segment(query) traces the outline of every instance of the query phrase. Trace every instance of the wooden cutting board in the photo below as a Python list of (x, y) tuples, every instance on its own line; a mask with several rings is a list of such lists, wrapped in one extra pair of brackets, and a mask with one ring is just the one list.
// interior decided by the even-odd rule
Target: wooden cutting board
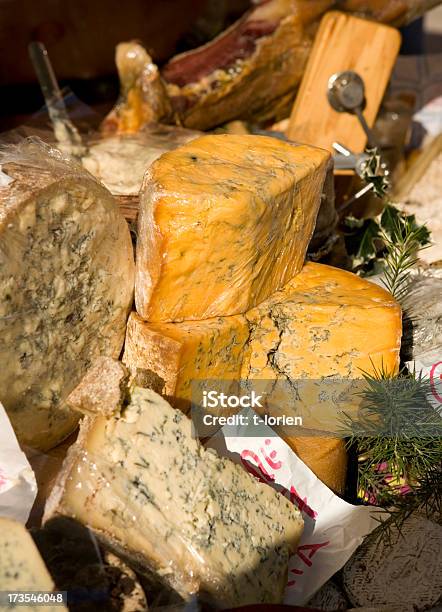
[(338, 141), (354, 152), (362, 152), (366, 144), (366, 137), (356, 117), (347, 113), (339, 113), (332, 108), (327, 99), (327, 86), (329, 78), (337, 72), (352, 70), (358, 73), (364, 81), (366, 93), (366, 106), (363, 112), (369, 127), (373, 125), (398, 54), (401, 41), (400, 33), (394, 28), (348, 15), (337, 11), (333, 11), (326, 14), (322, 19), (291, 115), (287, 135), (292, 140), (318, 146), (333, 151), (331, 143)]

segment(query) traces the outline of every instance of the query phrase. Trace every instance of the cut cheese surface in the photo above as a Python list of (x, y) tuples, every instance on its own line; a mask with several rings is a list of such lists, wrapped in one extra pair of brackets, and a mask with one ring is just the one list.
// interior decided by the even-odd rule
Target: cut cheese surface
[(152, 570), (185, 599), (195, 592), (215, 606), (223, 607), (252, 603), (281, 601), (287, 578), (287, 563), (289, 554), (296, 549), (303, 527), (301, 515), (288, 499), (250, 476), (243, 468), (209, 450), (204, 450), (192, 436), (192, 422), (151, 390), (135, 388), (120, 418), (88, 418), (83, 422), (79, 438), (71, 450), (46, 508), (46, 519), (57, 514), (70, 515), (96, 531), (99, 537), (137, 563), (140, 569)]
[[(7, 591), (18, 592), (23, 591), (32, 592), (47, 591), (51, 592), (54, 588), (54, 583), (30, 534), (22, 524), (10, 519), (0, 517), (0, 591)], [(27, 606), (20, 606), (20, 609), (29, 610), (47, 610), (49, 606), (34, 604)], [(55, 610), (66, 609), (63, 605), (52, 608)], [(0, 609), (9, 609), (6, 605)]]
[(134, 269), (133, 252), (129, 230), (112, 195), (78, 167), (50, 157), (43, 148), (37, 147), (32, 153), (38, 161), (27, 161), (26, 153), (20, 160), (20, 148), (15, 155), (19, 163), (3, 164), (2, 168), (13, 180), (8, 186), (0, 189), (0, 363), (0, 399), (7, 411), (20, 442), (41, 449), (49, 449), (65, 438), (76, 426), (79, 417), (62, 404), (96, 356), (118, 357), (124, 340), (126, 322), (133, 296)]
[(129, 373), (122, 363), (111, 358), (105, 357), (100, 357), (95, 360), (82, 379), (79, 384), (69, 395), (66, 400), (66, 404), (72, 410), (91, 416), (99, 414), (106, 416), (113, 416), (120, 412), (124, 399), (126, 389), (129, 379)]
[(141, 191), (137, 249), (136, 298), (137, 312), (145, 319), (153, 321), (197, 320), (243, 313), (267, 298), (300, 271), (310, 239), (313, 233), (329, 159), (328, 152), (308, 146), (298, 146), (265, 136), (225, 135), (206, 135), (160, 157), (146, 173)]
[(145, 385), (153, 388), (170, 399), (174, 406), (188, 413), (192, 392), (192, 381), (212, 379), (239, 380), (241, 373), (243, 350), (248, 338), (249, 332), (246, 320), (243, 316), (220, 317), (202, 321), (184, 322), (180, 324), (166, 323), (148, 323), (133, 311), (128, 320), (123, 361), (137, 377), (142, 387)]

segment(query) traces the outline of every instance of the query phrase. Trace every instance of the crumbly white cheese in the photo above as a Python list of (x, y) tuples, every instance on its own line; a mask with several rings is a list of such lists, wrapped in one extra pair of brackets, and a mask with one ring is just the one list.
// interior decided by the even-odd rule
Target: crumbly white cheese
[(294, 550), (302, 532), (303, 522), (299, 512), (286, 498), (253, 478), (241, 467), (209, 450), (205, 450), (192, 435), (192, 422), (151, 390), (136, 388), (121, 418), (85, 420), (79, 440), (74, 447), (46, 508), (46, 518), (57, 513), (72, 516), (93, 529), (106, 541), (139, 563), (142, 569), (148, 566), (185, 598), (197, 592), (214, 606), (229, 606), (262, 602), (281, 602), (287, 577), (287, 563), (290, 552)]
[(8, 171), (15, 181), (0, 193), (0, 363), (0, 398), (8, 413), (20, 442), (43, 449), (54, 446), (73, 430), (78, 419), (76, 414), (63, 408), (63, 401), (77, 384), (93, 359), (99, 355), (118, 357), (123, 342), (126, 320), (132, 299), (134, 266), (129, 230), (115, 202), (108, 192), (91, 179), (81, 174), (56, 175), (29, 167), (15, 166)]
[(115, 195), (138, 196), (146, 169), (158, 158), (164, 153), (173, 149), (197, 137), (199, 133), (189, 130), (164, 126), (157, 126), (134, 135), (124, 135), (108, 137), (91, 144), (87, 154), (82, 157), (82, 163), (85, 168), (98, 179)]

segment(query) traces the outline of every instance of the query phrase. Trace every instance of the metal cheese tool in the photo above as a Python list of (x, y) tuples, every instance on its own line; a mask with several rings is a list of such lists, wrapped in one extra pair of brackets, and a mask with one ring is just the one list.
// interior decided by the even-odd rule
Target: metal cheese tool
[(361, 176), (363, 164), (368, 159), (369, 155), (365, 153), (355, 154), (339, 142), (334, 142), (332, 145), (334, 149), (337, 153), (334, 157), (334, 167), (338, 170), (346, 170), (350, 169), (355, 171), (360, 176)]
[[(363, 79), (356, 72), (348, 70), (333, 74), (328, 80), (327, 97), (332, 108), (338, 112), (346, 112), (356, 115), (362, 128), (367, 136), (367, 145), (369, 149), (379, 149), (379, 143), (373, 131), (368, 125), (363, 114), (365, 103), (365, 87)], [(366, 180), (364, 173), (370, 156), (365, 153), (355, 154), (340, 143), (334, 142), (332, 146), (337, 153), (334, 157), (334, 165), (337, 170), (352, 169), (362, 178)], [(348, 207), (368, 192), (374, 189), (375, 184), (374, 181), (367, 183), (353, 196), (341, 205), (340, 212)], [(383, 162), (379, 169), (379, 176), (387, 176), (389, 171)]]
[[(370, 157), (367, 153), (355, 154), (339, 142), (334, 142), (332, 146), (337, 153), (334, 157), (334, 165), (336, 169), (353, 169), (358, 175), (358, 176), (365, 180), (365, 169)], [(369, 182), (353, 196), (342, 204), (338, 212), (341, 212), (352, 204), (368, 192), (374, 189), (375, 185), (374, 182)], [(376, 173), (376, 176), (388, 176), (389, 172), (385, 163), (381, 163), (379, 169)]]
[(379, 145), (373, 131), (369, 127), (363, 114), (363, 110), (365, 105), (365, 87), (363, 79), (354, 71), (342, 71), (334, 74), (330, 77), (328, 82), (327, 97), (329, 102), (333, 109), (340, 113), (345, 112), (356, 115), (367, 137), (367, 143), (370, 148), (378, 147)]
[(41, 88), (53, 127), (56, 140), (61, 144), (70, 146), (70, 152), (75, 155), (81, 155), (83, 148), (82, 139), (77, 129), (70, 119), (51, 63), (45, 45), (40, 42), (34, 41), (28, 44), (29, 54)]

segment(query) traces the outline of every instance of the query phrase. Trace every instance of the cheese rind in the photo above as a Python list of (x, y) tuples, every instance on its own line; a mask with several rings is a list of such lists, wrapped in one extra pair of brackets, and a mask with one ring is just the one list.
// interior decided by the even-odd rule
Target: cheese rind
[(204, 136), (160, 157), (146, 172), (140, 198), (135, 296), (137, 311), (145, 320), (156, 321), (196, 320), (243, 313), (267, 298), (300, 271), (310, 239), (313, 233), (330, 154), (322, 150), (303, 145), (299, 146), (264, 136), (222, 134)]
[(25, 146), (20, 161), (20, 147), (15, 156), (17, 163), (3, 164), (2, 168), (13, 180), (7, 187), (0, 189), (0, 373), (0, 398), (7, 411), (20, 442), (44, 450), (55, 446), (75, 428), (79, 416), (64, 405), (64, 401), (95, 357), (99, 355), (118, 357), (123, 344), (126, 321), (133, 297), (134, 266), (133, 253), (129, 230), (112, 196), (89, 175), (80, 168), (48, 155), (43, 147), (36, 147), (28, 160)]
[[(401, 335), (401, 309), (395, 299), (384, 289), (347, 271), (321, 264), (307, 263), (300, 274), (292, 279), (283, 289), (245, 315), (255, 332), (250, 338), (248, 352), (243, 368), (243, 377), (264, 379), (276, 372), (295, 380), (334, 376), (338, 377), (361, 378), (363, 372), (384, 369), (392, 374), (398, 367)], [(273, 350), (272, 361), (262, 361), (262, 346), (269, 350)]]
[[(334, 420), (336, 406), (331, 400), (323, 401), (323, 394), (327, 389), (324, 384), (336, 380), (336, 390), (342, 392), (346, 380), (361, 379), (364, 373), (372, 374), (382, 371), (391, 374), (398, 370), (402, 327), (400, 306), (387, 291), (349, 272), (321, 264), (308, 263), (299, 275), (268, 300), (246, 314), (251, 332), (244, 356), (241, 378), (251, 380), (285, 380), (295, 385), (313, 380), (318, 383), (316, 389), (309, 383), (303, 410), (309, 410), (313, 424), (310, 429), (318, 431), (337, 431), (328, 425), (330, 417)], [(343, 492), (346, 474), (346, 455), (344, 441), (335, 437), (297, 437), (281, 432), (285, 440), (324, 483), (337, 492)], [(281, 411), (289, 410), (286, 393)], [(334, 425), (342, 430), (342, 423), (335, 421)], [(340, 404), (343, 410), (349, 411), (350, 406)], [(304, 427), (306, 422), (304, 411)]]
[(57, 514), (71, 516), (93, 529), (109, 545), (123, 552), (143, 570), (152, 570), (184, 597), (197, 593), (215, 606), (230, 606), (251, 603), (281, 601), (286, 582), (288, 555), (295, 550), (303, 528), (301, 514), (285, 497), (251, 477), (242, 467), (203, 449), (192, 436), (192, 422), (151, 390), (134, 388), (128, 405), (119, 418), (86, 418), (82, 425), (79, 439), (72, 448), (46, 508), (45, 519)]
[(123, 404), (125, 397), (129, 379), (129, 373), (121, 362), (105, 357), (100, 357), (95, 360), (82, 379), (79, 385), (71, 392), (66, 400), (66, 405), (71, 409), (89, 416), (92, 416), (100, 414), (107, 417), (119, 414)]
[[(0, 591), (24, 592), (54, 591), (54, 583), (44, 563), (30, 534), (22, 524), (11, 519), (0, 517)], [(38, 605), (20, 606), (25, 610), (47, 610), (47, 605)], [(59, 605), (53, 610), (66, 609), (64, 605)]]

